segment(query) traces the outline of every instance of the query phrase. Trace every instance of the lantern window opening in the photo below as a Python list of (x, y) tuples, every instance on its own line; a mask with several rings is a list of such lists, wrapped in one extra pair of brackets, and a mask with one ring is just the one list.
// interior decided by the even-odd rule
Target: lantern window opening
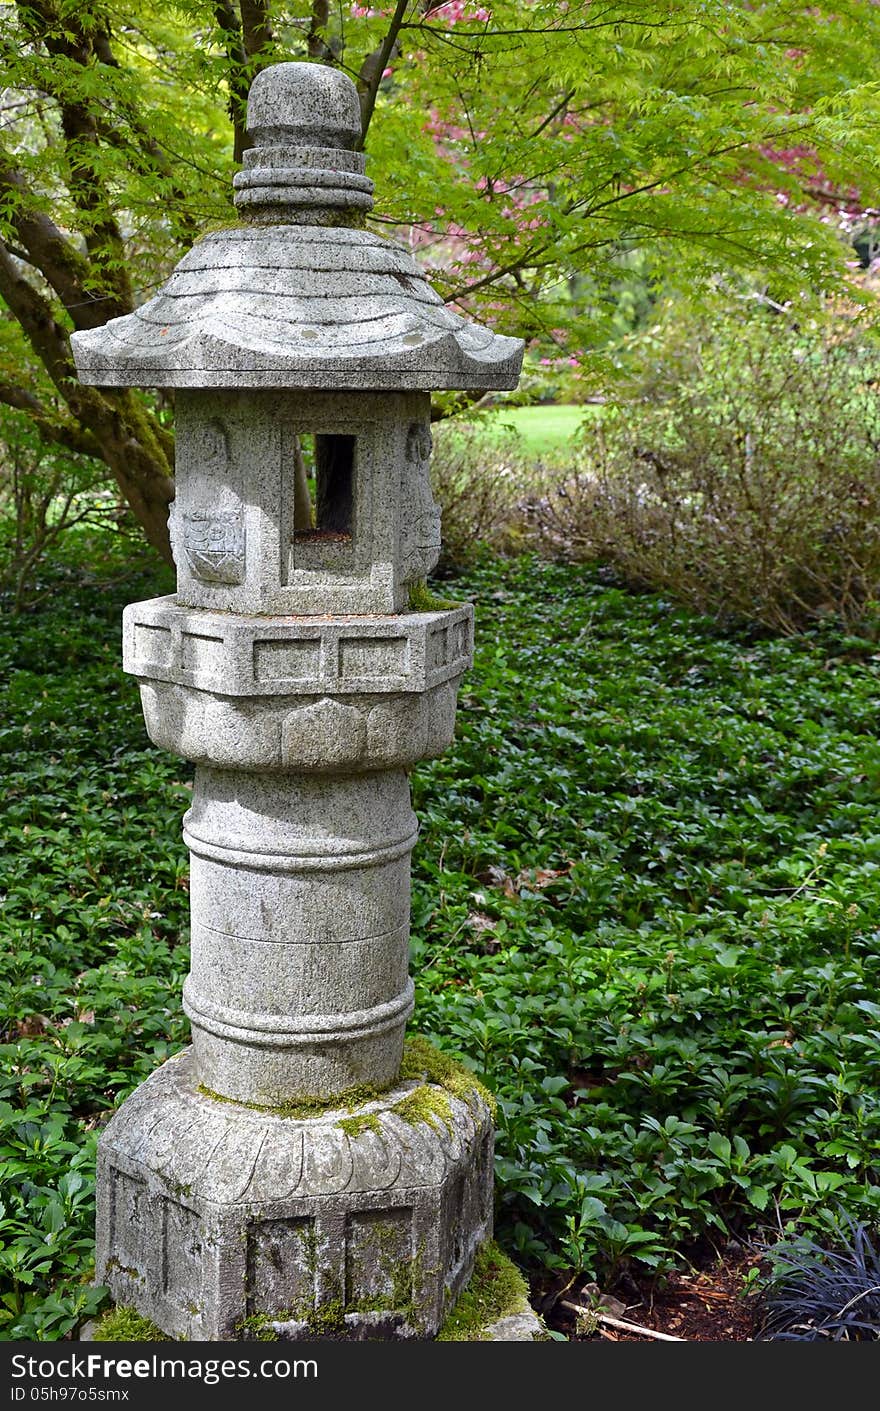
[(307, 511), (303, 504), (300, 513), (294, 512), (294, 541), (351, 543), (353, 527), (356, 459), (356, 439), (353, 435), (300, 433), (297, 437), (297, 455), (302, 464), (295, 467), (295, 474), (304, 476), (309, 502)]

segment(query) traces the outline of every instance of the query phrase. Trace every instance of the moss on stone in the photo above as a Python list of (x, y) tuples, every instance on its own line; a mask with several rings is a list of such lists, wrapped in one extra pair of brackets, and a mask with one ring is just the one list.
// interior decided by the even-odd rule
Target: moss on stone
[(278, 1106), (272, 1106), (253, 1103), (244, 1103), (217, 1093), (200, 1084), (197, 1090), (201, 1095), (214, 1101), (292, 1120), (306, 1120), (326, 1114), (340, 1108), (345, 1108), (351, 1111), (381, 1096), (383, 1091), (369, 1085), (352, 1087), (327, 1099), (309, 1099)]
[(133, 1307), (119, 1306), (111, 1309), (98, 1321), (93, 1332), (91, 1341), (126, 1342), (173, 1341), (171, 1337), (163, 1332), (149, 1319), (140, 1315)]
[[(418, 1334), (424, 1330), (425, 1310), (417, 1305), (414, 1289), (421, 1288), (425, 1281), (424, 1256), (424, 1242), (420, 1240), (418, 1250), (412, 1256), (402, 1256), (396, 1244), (394, 1231), (377, 1227), (373, 1233), (373, 1246), (369, 1254), (369, 1262), (378, 1266), (386, 1288), (385, 1292), (376, 1292), (345, 1303), (345, 1313), (394, 1316)], [(364, 1274), (364, 1266), (357, 1261), (353, 1269), (356, 1279)]]
[(352, 1138), (356, 1138), (366, 1131), (381, 1132), (381, 1125), (378, 1114), (374, 1112), (357, 1114), (345, 1118), (341, 1118), (336, 1125)]
[(488, 1241), (477, 1252), (471, 1277), (437, 1334), (437, 1341), (469, 1341), (492, 1340), (488, 1329), (499, 1319), (530, 1311), (528, 1287), (520, 1271), (493, 1241)]
[[(412, 1081), (433, 1085), (473, 1106), (481, 1101), (488, 1105), (493, 1121), (497, 1118), (497, 1108), (494, 1098), (470, 1070), (437, 1049), (423, 1036), (415, 1035), (405, 1041), (398, 1081)], [(354, 1116), (340, 1119), (337, 1125), (354, 1137), (365, 1130), (380, 1130), (379, 1114), (360, 1114), (356, 1110), (381, 1098), (390, 1088), (379, 1089), (369, 1085), (354, 1086), (326, 1099), (309, 1099), (277, 1106), (240, 1102), (200, 1085), (196, 1091), (212, 1101), (292, 1120), (307, 1120), (344, 1108)], [(391, 1110), (399, 1111), (400, 1104)]]
[(428, 588), (426, 580), (420, 579), (409, 585), (408, 600), (409, 611), (418, 612), (432, 612), (455, 609), (464, 605), (462, 601), (449, 599), (436, 594)]
[(318, 1304), (302, 1315), (311, 1333), (317, 1336), (331, 1337), (345, 1331), (344, 1315), (345, 1311), (341, 1300), (337, 1299)]
[(497, 1119), (497, 1105), (493, 1096), (471, 1071), (436, 1048), (423, 1036), (417, 1035), (408, 1039), (405, 1043), (400, 1073), (401, 1080), (415, 1080), (434, 1084), (472, 1107), (481, 1101), (488, 1106), (493, 1122)]
[(433, 1085), (420, 1084), (389, 1110), (412, 1127), (421, 1122), (438, 1131), (441, 1125), (451, 1131), (454, 1126), (454, 1117), (452, 1107), (447, 1093)]
[(244, 1319), (241, 1323), (236, 1325), (236, 1331), (247, 1335), (249, 1339), (267, 1342), (280, 1340), (273, 1326), (275, 1322), (279, 1321), (278, 1317), (264, 1314), (256, 1314)]

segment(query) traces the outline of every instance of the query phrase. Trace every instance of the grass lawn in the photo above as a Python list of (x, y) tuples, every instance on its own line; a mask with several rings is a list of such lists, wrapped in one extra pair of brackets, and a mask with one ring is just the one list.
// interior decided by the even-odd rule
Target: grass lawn
[(596, 409), (591, 406), (562, 404), (519, 407), (500, 407), (496, 413), (499, 423), (511, 424), (523, 440), (525, 447), (529, 453), (539, 456), (550, 451), (557, 451), (567, 447), (572, 436), (577, 433), (585, 417), (591, 416)]
[[(525, 560), (488, 564), (449, 588), (477, 602), (477, 659), (463, 687), (454, 749), (415, 771), (413, 797), (422, 828), (414, 858), (412, 947), (417, 1029), (474, 1068), (499, 1097), (496, 1238), (524, 1269), (612, 1283), (629, 1265), (670, 1268), (707, 1237), (827, 1228), (839, 1208), (870, 1222), (880, 1213), (880, 829), (880, 687), (876, 646), (853, 638), (768, 639), (724, 635), (657, 596), (632, 596), (586, 570)], [(60, 580), (43, 610), (0, 622), (0, 751), (3, 763), (0, 984), (5, 1003), (0, 1068), (0, 1339), (59, 1339), (102, 1302), (92, 1287), (94, 1158), (98, 1133), (116, 1104), (188, 1038), (179, 994), (188, 963), (187, 855), (179, 831), (191, 790), (191, 767), (151, 747), (144, 731), (136, 684), (120, 672), (119, 616), (124, 602), (170, 589), (166, 571), (129, 563), (105, 583), (97, 552), (89, 571)]]

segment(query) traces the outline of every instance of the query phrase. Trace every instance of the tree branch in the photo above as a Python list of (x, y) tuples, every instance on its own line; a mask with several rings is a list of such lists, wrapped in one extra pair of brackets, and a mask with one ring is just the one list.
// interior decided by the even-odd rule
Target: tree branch
[(248, 92), (247, 61), (240, 29), (231, 0), (216, 0), (214, 11), (216, 23), (221, 33), (229, 67), (228, 78), (228, 88), (229, 92), (228, 109), (233, 126), (234, 142), (234, 160), (240, 163), (245, 148), (246, 138), (246, 109)]
[[(306, 40), (307, 52), (310, 58), (319, 59), (330, 64), (334, 63), (340, 56), (324, 37), (329, 21), (329, 0), (313, 0)], [(336, 50), (341, 49), (337, 43)]]
[(530, 140), (536, 139), (553, 121), (567, 106), (570, 101), (575, 94), (576, 89), (570, 89), (565, 93), (560, 101), (532, 133), (528, 134)]
[[(44, 90), (58, 104), (68, 163), (68, 189), (83, 220), (83, 234), (95, 271), (99, 273), (106, 292), (104, 314), (105, 319), (126, 314), (133, 308), (133, 295), (128, 275), (124, 243), (94, 156), (100, 144), (96, 126), (88, 101), (70, 101), (62, 84), (44, 80)], [(82, 27), (76, 27), (74, 12), (69, 13), (62, 23), (50, 0), (19, 0), (19, 11), (24, 26), (36, 41), (42, 43), (50, 56), (85, 69), (90, 68), (95, 57), (90, 37)]]
[(25, 276), (4, 245), (0, 242), (0, 294), (21, 326), (28, 340), (66, 401), (71, 382), (75, 382), (76, 373), (69, 349), (68, 331), (57, 319), (51, 303)]
[(41, 402), (36, 395), (19, 386), (0, 380), (0, 403), (26, 413), (44, 442), (59, 445), (70, 451), (102, 460), (100, 445), (89, 431), (69, 419), (61, 419)]
[(156, 175), (170, 183), (168, 194), (171, 199), (166, 209), (167, 216), (181, 241), (194, 242), (202, 232), (198, 222), (186, 208), (187, 192), (176, 180), (174, 169), (165, 151), (140, 123), (134, 111), (129, 109), (126, 115), (134, 139), (133, 143), (126, 140), (111, 112), (109, 119), (96, 117), (96, 125), (101, 138), (110, 146), (123, 153), (135, 171), (144, 176)]
[(221, 32), (228, 62), (229, 112), (233, 124), (234, 142), (233, 159), (240, 163), (247, 145), (246, 118), (249, 87), (256, 75), (265, 65), (260, 59), (261, 54), (268, 58), (273, 39), (267, 0), (239, 0), (240, 23), (231, 0), (215, 0), (214, 10), (215, 20)]
[[(75, 328), (91, 328), (101, 326), (108, 318), (106, 299), (91, 289), (91, 270), (89, 262), (51, 219), (36, 207), (31, 193), (22, 175), (8, 165), (0, 165), (0, 195), (8, 198), (9, 219), (26, 254), (26, 258), (43, 276), (69, 312)], [(0, 151), (0, 163), (7, 156)], [(7, 257), (12, 253), (4, 246)]]
[[(263, 0), (239, 0), (243, 45), (246, 58), (253, 60), (272, 44), (273, 37), (269, 19), (269, 5)], [(251, 69), (251, 82), (259, 68)]]
[(411, 0), (398, 0), (387, 31), (381, 45), (363, 60), (357, 79), (357, 86), (360, 97), (362, 130), (358, 149), (363, 150), (371, 121), (382, 76), (394, 49), (409, 5)]

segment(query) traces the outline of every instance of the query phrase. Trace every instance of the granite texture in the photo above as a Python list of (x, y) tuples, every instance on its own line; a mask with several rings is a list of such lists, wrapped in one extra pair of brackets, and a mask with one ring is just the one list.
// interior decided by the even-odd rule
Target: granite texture
[[(410, 584), (426, 577), (439, 559), (440, 515), (429, 486), (430, 400), (426, 394), (408, 394), (185, 391), (176, 398), (176, 496), (169, 521), (177, 572), (177, 599), (183, 605), (246, 614), (389, 614), (406, 609)], [(306, 436), (314, 437), (316, 446), (336, 456), (336, 476), (318, 474), (314, 497), (328, 523), (306, 522), (294, 512), (297, 444)]]
[(249, 149), (235, 181), (235, 203), (250, 226), (210, 233), (185, 257), (160, 291), (133, 313), (71, 336), (79, 379), (104, 386), (221, 387), (390, 390), (515, 388), (522, 363), (523, 341), (495, 334), (444, 307), (408, 250), (356, 226), (372, 207), (372, 183), (363, 173), (363, 155), (352, 150), (358, 94), (346, 76), (321, 65), (289, 63), (265, 68), (252, 85), (248, 113)]
[(121, 1107), (102, 1136), (99, 1153), (96, 1277), (109, 1286), (115, 1303), (134, 1306), (170, 1336), (192, 1340), (231, 1340), (259, 1336), (261, 1329), (291, 1341), (325, 1332), (335, 1337), (432, 1337), (470, 1275), (477, 1246), (492, 1233), (492, 1126), (484, 1101), (475, 1091), (466, 1100), (432, 1088), (442, 1113), (420, 1120), (412, 1111), (413, 1093), (425, 1087), (411, 1080), (351, 1111), (344, 1106), (304, 1120), (214, 1100), (203, 1091), (191, 1051), (184, 1051), (157, 1070)]
[(210, 612), (183, 607), (174, 596), (128, 605), (123, 620), (123, 669), (138, 678), (147, 729), (155, 744), (195, 762), (248, 770), (335, 773), (342, 768), (356, 772), (411, 766), (420, 759), (441, 755), (453, 740), (458, 684), (472, 657), (473, 609), (469, 603), (451, 610), (384, 617), (271, 618)]
[[(408, 253), (359, 227), (373, 197), (360, 151), (358, 94), (346, 75), (317, 64), (279, 64), (262, 71), (252, 86), (248, 112), (251, 146), (235, 182), (235, 202), (249, 225), (208, 235), (183, 259), (163, 289), (133, 314), (71, 338), (80, 379), (102, 386), (176, 386), (176, 498), (168, 521), (178, 578), (176, 595), (130, 606), (124, 617), (124, 666), (137, 678), (150, 738), (196, 764), (193, 799), (183, 827), (191, 858), (191, 968), (182, 997), (192, 1028), (192, 1048), (154, 1073), (118, 1110), (98, 1143), (98, 1278), (171, 1336), (204, 1340), (257, 1337), (268, 1319), (276, 1336), (430, 1337), (471, 1272), (475, 1250), (492, 1231), (492, 1128), (486, 1100), (400, 1079), (404, 1029), (414, 1001), (409, 970), (410, 855), (417, 833), (406, 772), (418, 759), (442, 752), (453, 738), (457, 685), (472, 656), (473, 612), (469, 605), (435, 612), (408, 612), (410, 596), (438, 561), (441, 519), (430, 487), (430, 389), (514, 387), (523, 347), (445, 309)], [(362, 1104), (350, 1113), (343, 1098), (358, 1089)], [(312, 449), (313, 485), (307, 483), (304, 447)]]
[(137, 311), (95, 329), (76, 332), (70, 337), (80, 380), (93, 385), (210, 388), (266, 388), (380, 390), (502, 389), (516, 387), (523, 362), (521, 341), (493, 333), (447, 309), (429, 287), (409, 252), (368, 231), (290, 226), (221, 231), (207, 235), (181, 263), (164, 287)]
[(194, 1050), (207, 1087), (227, 1097), (267, 1105), (330, 1097), (365, 1082), (381, 1088), (393, 1082), (399, 1069), (405, 1025), (414, 1005), (408, 972), (410, 853), (418, 833), (404, 770), (324, 777), (248, 773), (198, 768), (191, 808), (184, 819), (184, 837), (191, 854), (191, 970), (184, 989), (184, 1006), (192, 1026)]
[(139, 678), (167, 682), (234, 697), (270, 697), (278, 695), (357, 694), (370, 698), (399, 693), (422, 693), (459, 678), (472, 662), (473, 608), (469, 602), (451, 609), (392, 615), (274, 617), (193, 610), (171, 595), (128, 605), (123, 615), (123, 663), (125, 671)]

